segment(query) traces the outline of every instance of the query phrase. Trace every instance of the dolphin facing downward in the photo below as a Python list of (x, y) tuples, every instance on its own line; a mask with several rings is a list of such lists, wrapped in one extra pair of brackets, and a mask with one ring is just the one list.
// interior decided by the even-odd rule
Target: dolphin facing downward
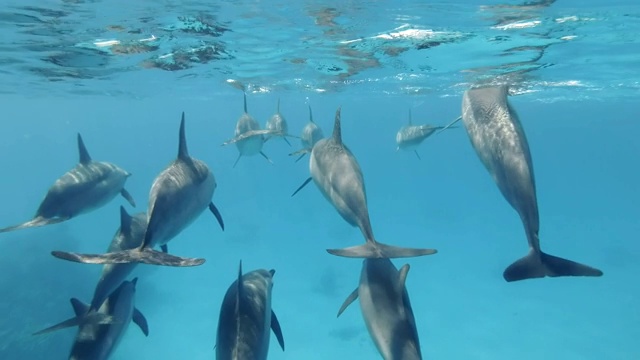
[(364, 259), (362, 268), (359, 286), (347, 298), (338, 312), (338, 316), (354, 301), (359, 297), (362, 314), (369, 333), (379, 352), (385, 360), (418, 360), (422, 358), (416, 324), (405, 282), (409, 268), (407, 263), (398, 271), (389, 259)]
[(137, 278), (130, 281), (125, 281), (117, 288), (109, 296), (96, 312), (89, 312), (89, 306), (74, 298), (71, 299), (71, 303), (77, 316), (33, 334), (35, 335), (47, 333), (74, 326), (80, 326), (71, 350), (70, 360), (105, 360), (109, 358), (123, 337), (131, 321), (137, 324), (146, 336), (148, 336), (148, 325), (144, 316), (135, 306), (134, 301)]
[(267, 360), (271, 329), (274, 333), (283, 351), (284, 349), (284, 341), (279, 322), (271, 307), (271, 299), (274, 270), (261, 269), (242, 274), (242, 263), (240, 262), (237, 279), (231, 284), (226, 293), (221, 306), (217, 330), (216, 349), (216, 360)]
[[(52, 252), (53, 256), (66, 260), (77, 262), (99, 264), (116, 264), (138, 262), (155, 265), (184, 267), (201, 265), (206, 260), (198, 258), (185, 258), (167, 254), (166, 244), (186, 228), (208, 207), (224, 231), (224, 225), (222, 216), (211, 200), (217, 184), (214, 176), (209, 167), (202, 161), (190, 156), (188, 152), (185, 133), (185, 120), (183, 111), (179, 133), (179, 148), (177, 158), (158, 175), (154, 181), (150, 191), (148, 210), (148, 224), (145, 231), (144, 240), (140, 246), (134, 249), (111, 252), (102, 255), (90, 254), (81, 254), (57, 251)], [(152, 249), (157, 246), (161, 246), (162, 252)]]
[(332, 137), (319, 140), (313, 147), (310, 158), (310, 170), (311, 176), (293, 194), (294, 195), (309, 183), (312, 179), (326, 199), (330, 202), (346, 222), (359, 228), (364, 236), (366, 242), (362, 245), (343, 249), (332, 249), (326, 250), (331, 254), (345, 257), (368, 258), (393, 258), (422, 256), (436, 253), (436, 249), (414, 249), (397, 247), (381, 243), (375, 240), (370, 221), (363, 175), (356, 158), (342, 141), (340, 117), (340, 107), (336, 112), (334, 127)]
[(120, 193), (134, 208), (135, 203), (132, 197), (124, 188), (125, 181), (131, 174), (112, 163), (93, 161), (86, 148), (80, 134), (77, 137), (79, 153), (79, 163), (72, 169), (59, 178), (51, 187), (40, 205), (33, 219), (25, 223), (0, 229), (0, 233), (15, 230), (42, 226), (59, 223), (89, 212), (103, 206), (109, 202)]
[(462, 103), (462, 119), (472, 145), (481, 161), (490, 174), (506, 200), (519, 214), (524, 226), (529, 246), (529, 254), (510, 265), (503, 273), (505, 280), (509, 282), (533, 278), (565, 276), (602, 276), (602, 271), (573, 261), (550, 255), (541, 251), (539, 239), (539, 218), (533, 165), (527, 139), (522, 126), (515, 111), (508, 101), (508, 88), (506, 86), (476, 87), (464, 92)]

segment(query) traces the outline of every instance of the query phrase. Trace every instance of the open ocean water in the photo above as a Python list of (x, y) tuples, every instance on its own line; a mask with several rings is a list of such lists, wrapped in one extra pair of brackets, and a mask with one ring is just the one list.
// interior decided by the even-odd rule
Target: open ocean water
[[(50, 255), (53, 250), (103, 254), (119, 224), (119, 206), (131, 213), (145, 211), (153, 178), (177, 156), (180, 116), (184, 110), (189, 154), (209, 164), (219, 184), (212, 199), (225, 221), (224, 232), (208, 210), (168, 244), (172, 255), (206, 258), (204, 265), (182, 268), (140, 264), (129, 278), (138, 277), (135, 304), (149, 322), (148, 338), (132, 323), (110, 359), (213, 359), (220, 305), (242, 262), (244, 271), (275, 268), (272, 307), (279, 319), (286, 346), (283, 352), (272, 334), (268, 359), (381, 359), (368, 333), (357, 301), (336, 319), (337, 310), (358, 284), (362, 260), (332, 256), (325, 250), (363, 244), (362, 233), (344, 221), (312, 182), (293, 198), (292, 193), (309, 175), (309, 155), (298, 162), (288, 154), (300, 148), (299, 139), (271, 139), (263, 146), (273, 165), (259, 155), (237, 159), (237, 147), (220, 145), (234, 136), (235, 123), (243, 111), (241, 83), (246, 91), (249, 112), (263, 127), (278, 103), (292, 135), (299, 136), (312, 108), (314, 120), (329, 137), (337, 107), (342, 107), (342, 136), (362, 167), (373, 231), (379, 241), (392, 245), (438, 249), (437, 255), (392, 260), (397, 268), (410, 263), (406, 286), (413, 308), (424, 359), (640, 359), (640, 170), (640, 7), (636, 0), (575, 1), (197, 1), (3, 0), (0, 9), (0, 103), (3, 109), (0, 124), (0, 228), (31, 219), (52, 182), (78, 163), (77, 133), (81, 133), (92, 159), (112, 162), (132, 173), (125, 185), (138, 204), (133, 209), (120, 195), (99, 209), (58, 224), (0, 234), (0, 359), (68, 359), (77, 327), (37, 336), (31, 334), (73, 316), (70, 297), (89, 303), (102, 266), (64, 261)], [(463, 91), (478, 83), (509, 84), (511, 102), (523, 124), (532, 154), (541, 221), (540, 240), (544, 251), (602, 269), (603, 277), (558, 277), (506, 282), (501, 272), (528, 251), (522, 223), (477, 157), (462, 123), (426, 139), (415, 153), (396, 150), (395, 136), (412, 112), (413, 122), (444, 126), (460, 115)]]

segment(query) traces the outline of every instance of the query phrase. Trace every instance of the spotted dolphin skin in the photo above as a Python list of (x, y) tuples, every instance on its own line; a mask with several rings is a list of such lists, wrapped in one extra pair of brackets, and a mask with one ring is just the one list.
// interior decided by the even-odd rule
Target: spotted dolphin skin
[(280, 325), (276, 315), (271, 308), (271, 299), (274, 270), (261, 269), (242, 274), (242, 263), (240, 262), (238, 277), (229, 287), (222, 302), (217, 330), (216, 349), (216, 360), (266, 360), (268, 354), (271, 330), (273, 331), (283, 351), (284, 351), (284, 341)]
[(396, 135), (396, 139), (397, 147), (396, 151), (400, 150), (413, 151), (420, 160), (420, 156), (416, 148), (425, 140), (432, 135), (452, 127), (453, 124), (457, 122), (460, 118), (455, 120), (447, 126), (434, 126), (426, 124), (420, 125), (413, 125), (411, 111), (409, 113), (409, 123), (399, 129)]
[(93, 161), (88, 152), (79, 133), (77, 139), (79, 151), (79, 163), (72, 169), (59, 178), (51, 187), (39, 207), (33, 219), (24, 223), (0, 229), (0, 233), (10, 231), (59, 223), (73, 218), (79, 215), (87, 213), (103, 206), (120, 194), (135, 208), (135, 203), (132, 197), (124, 187), (126, 180), (131, 174), (112, 163)]
[(539, 218), (533, 164), (527, 139), (516, 112), (508, 101), (508, 86), (486, 86), (469, 89), (464, 93), (462, 103), (462, 119), (472, 145), (481, 161), (507, 201), (519, 214), (524, 226), (528, 241), (529, 251), (527, 255), (510, 265), (502, 274), (508, 282), (534, 278), (566, 276), (602, 276), (602, 271), (576, 262), (547, 254), (541, 251), (539, 239)]
[(290, 146), (292, 145), (286, 137), (295, 137), (288, 133), (288, 124), (285, 118), (280, 112), (280, 99), (278, 99), (277, 104), (277, 108), (276, 113), (269, 118), (266, 124), (265, 129), (270, 132), (265, 138), (265, 142), (274, 137), (280, 137)]
[(355, 157), (342, 141), (340, 117), (340, 107), (336, 112), (334, 127), (332, 137), (319, 140), (313, 147), (310, 158), (310, 170), (311, 176), (294, 192), (292, 196), (313, 180), (323, 195), (334, 207), (346, 222), (359, 228), (364, 236), (366, 242), (362, 245), (343, 249), (332, 249), (326, 250), (331, 254), (344, 257), (367, 258), (393, 258), (422, 256), (436, 253), (435, 249), (420, 249), (402, 248), (384, 244), (375, 240), (369, 217), (365, 187), (362, 171)]
[(236, 144), (239, 152), (238, 156), (233, 166), (234, 168), (242, 156), (250, 156), (258, 154), (262, 155), (269, 163), (273, 164), (272, 160), (262, 151), (265, 140), (265, 136), (274, 133), (271, 130), (261, 129), (259, 123), (248, 113), (247, 108), (246, 92), (243, 92), (244, 98), (244, 112), (238, 120), (236, 124), (235, 133), (235, 137), (223, 143), (222, 145)]
[(389, 259), (364, 259), (362, 268), (359, 286), (347, 298), (338, 312), (338, 317), (354, 301), (359, 297), (361, 310), (368, 332), (379, 352), (385, 360), (418, 360), (422, 358), (416, 324), (405, 282), (409, 268), (407, 263), (398, 271)]
[[(185, 134), (185, 120), (183, 112), (179, 135), (179, 149), (177, 158), (157, 176), (151, 188), (148, 209), (148, 224), (145, 231), (143, 243), (135, 249), (112, 252), (100, 255), (94, 254), (81, 254), (57, 251), (51, 252), (55, 257), (76, 262), (99, 264), (117, 264), (137, 262), (155, 265), (184, 267), (201, 265), (206, 260), (199, 258), (184, 258), (168, 254), (166, 244), (186, 228), (208, 207), (224, 231), (224, 223), (219, 211), (211, 201), (215, 189), (217, 185), (214, 175), (204, 162), (190, 156), (188, 152)], [(162, 252), (153, 249), (158, 246), (162, 248)]]
[(34, 334), (39, 335), (74, 326), (80, 326), (74, 341), (69, 358), (71, 360), (107, 360), (119, 344), (131, 321), (137, 324), (146, 336), (148, 336), (148, 324), (142, 313), (136, 308), (134, 300), (137, 280), (137, 277), (131, 281), (125, 281), (113, 291), (96, 312), (88, 312), (89, 306), (74, 298), (70, 300), (76, 315), (72, 318)]
[(320, 139), (325, 138), (322, 129), (314, 122), (311, 108), (309, 105), (309, 121), (303, 129), (301, 137), (301, 141), (302, 149), (289, 154), (290, 156), (299, 155), (299, 157), (294, 161), (297, 162), (303, 158), (306, 154), (311, 152), (313, 147)]
[[(120, 227), (116, 232), (108, 248), (107, 252), (116, 252), (138, 248), (143, 241), (148, 222), (147, 214), (142, 212), (136, 214), (132, 216), (128, 214), (124, 207), (120, 206), (120, 217), (121, 223)], [(107, 264), (103, 265), (101, 276), (96, 286), (89, 310), (97, 310), (105, 300), (129, 275), (137, 265), (139, 263), (133, 262), (134, 263), (114, 264)]]

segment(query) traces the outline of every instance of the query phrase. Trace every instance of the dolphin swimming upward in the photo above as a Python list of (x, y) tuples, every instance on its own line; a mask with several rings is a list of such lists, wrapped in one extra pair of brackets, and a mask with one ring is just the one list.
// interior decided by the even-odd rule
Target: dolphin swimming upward
[(355, 157), (342, 141), (340, 118), (340, 107), (336, 112), (334, 128), (332, 137), (320, 140), (313, 147), (310, 158), (310, 170), (311, 176), (294, 192), (292, 197), (313, 179), (314, 182), (324, 196), (350, 225), (359, 227), (366, 241), (363, 245), (342, 249), (332, 249), (326, 250), (331, 254), (339, 256), (362, 258), (390, 258), (411, 257), (435, 254), (437, 250), (431, 249), (417, 249), (396, 247), (377, 242), (374, 237), (369, 217), (364, 181), (361, 169)]
[(565, 276), (602, 276), (602, 271), (588, 266), (541, 252), (539, 238), (539, 217), (534, 174), (532, 160), (527, 140), (523, 128), (515, 111), (508, 101), (508, 88), (504, 86), (497, 87), (493, 86), (468, 89), (464, 94), (462, 102), (462, 118), (472, 145), (481, 161), (490, 174), (506, 200), (519, 214), (525, 229), (529, 246), (529, 254), (509, 266), (503, 273), (505, 280), (509, 282), (533, 278)]
[(59, 223), (89, 212), (101, 207), (109, 202), (120, 193), (134, 208), (135, 203), (131, 195), (123, 188), (127, 179), (131, 174), (112, 163), (93, 161), (86, 148), (80, 134), (78, 134), (77, 139), (79, 154), (79, 163), (72, 169), (59, 178), (51, 187), (39, 207), (34, 218), (25, 223), (0, 229), (0, 233), (15, 230), (42, 226)]
[[(208, 207), (224, 231), (224, 223), (218, 210), (211, 201), (214, 191), (217, 186), (215, 178), (208, 166), (202, 161), (190, 156), (187, 149), (184, 114), (183, 112), (180, 128), (178, 157), (156, 177), (150, 192), (148, 210), (148, 223), (145, 233), (143, 243), (135, 249), (112, 252), (100, 255), (92, 254), (81, 254), (56, 251), (51, 253), (56, 257), (76, 262), (99, 264), (116, 264), (137, 262), (155, 265), (174, 266), (184, 267), (201, 265), (206, 260), (198, 258), (184, 258), (167, 254), (166, 244), (186, 228)], [(164, 252), (153, 250), (155, 246), (160, 246)]]

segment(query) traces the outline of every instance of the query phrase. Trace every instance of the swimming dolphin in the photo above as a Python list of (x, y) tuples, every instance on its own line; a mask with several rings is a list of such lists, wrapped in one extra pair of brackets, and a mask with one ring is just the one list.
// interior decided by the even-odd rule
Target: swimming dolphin
[(313, 147), (310, 158), (310, 170), (311, 176), (291, 195), (293, 196), (313, 179), (314, 182), (324, 196), (350, 225), (359, 227), (366, 241), (363, 245), (342, 249), (329, 249), (328, 252), (334, 255), (346, 257), (371, 258), (389, 258), (410, 257), (434, 254), (437, 250), (431, 249), (416, 249), (396, 247), (377, 242), (373, 234), (368, 211), (365, 186), (362, 172), (356, 158), (342, 141), (340, 118), (340, 108), (336, 111), (335, 122), (332, 137), (319, 140)]
[(601, 276), (603, 271), (578, 263), (541, 252), (539, 240), (539, 216), (532, 160), (527, 139), (516, 112), (508, 101), (508, 86), (490, 86), (470, 89), (464, 92), (462, 103), (462, 119), (472, 145), (481, 161), (490, 174), (506, 200), (519, 214), (525, 229), (529, 246), (529, 254), (509, 266), (504, 272), (503, 277), (509, 282), (533, 278), (565, 276)]
[[(156, 177), (150, 191), (148, 210), (148, 223), (144, 237), (144, 242), (135, 249), (112, 252), (100, 255), (92, 254), (81, 254), (56, 251), (51, 252), (53, 256), (70, 261), (97, 264), (116, 264), (136, 262), (157, 265), (185, 267), (201, 265), (206, 260), (198, 258), (183, 258), (167, 254), (166, 244), (186, 228), (208, 207), (218, 221), (224, 231), (224, 223), (219, 211), (211, 201), (214, 191), (217, 186), (215, 178), (208, 166), (202, 161), (190, 156), (188, 152), (185, 134), (185, 120), (183, 111), (180, 128), (178, 157)], [(153, 250), (155, 246), (160, 246), (164, 252)]]
[(411, 111), (409, 111), (409, 123), (399, 129), (396, 135), (397, 151), (401, 149), (407, 151), (414, 151), (419, 160), (421, 159), (417, 151), (417, 147), (427, 138), (437, 132), (440, 132), (449, 128), (461, 118), (459, 117), (447, 126), (434, 126), (426, 124), (420, 125), (413, 125)]
[[(107, 252), (116, 252), (138, 248), (143, 241), (148, 222), (147, 214), (142, 212), (132, 216), (128, 214), (124, 207), (120, 206), (120, 217), (121, 223), (120, 227), (115, 234), (108, 248)], [(104, 264), (102, 271), (101, 276), (96, 286), (89, 310), (97, 310), (105, 300), (127, 277), (139, 263), (133, 262), (132, 263), (116, 264)]]
[(70, 355), (70, 360), (107, 360), (119, 344), (131, 321), (140, 327), (146, 337), (149, 333), (147, 321), (143, 315), (135, 306), (134, 301), (137, 279), (136, 277), (131, 281), (125, 281), (105, 300), (96, 313), (103, 315), (108, 321), (100, 322), (88, 312), (89, 306), (74, 298), (70, 299), (76, 316), (58, 324), (33, 334), (38, 335), (74, 326), (79, 326)]
[(239, 154), (233, 166), (234, 168), (242, 156), (250, 156), (260, 153), (269, 163), (273, 164), (272, 160), (262, 151), (265, 140), (265, 135), (274, 133), (271, 130), (261, 129), (259, 123), (254, 118), (249, 115), (247, 111), (246, 92), (243, 92), (244, 98), (244, 112), (238, 120), (236, 124), (235, 133), (235, 137), (223, 143), (223, 146), (235, 143), (238, 149)]
[(301, 155), (294, 161), (297, 162), (301, 159), (308, 153), (310, 153), (315, 143), (324, 137), (323, 130), (313, 121), (312, 110), (309, 104), (309, 121), (304, 127), (302, 132), (301, 139), (302, 149), (295, 152), (289, 154), (290, 156), (297, 155)]
[(280, 112), (280, 101), (278, 98), (276, 113), (269, 118), (266, 124), (265, 129), (271, 132), (265, 138), (265, 142), (272, 138), (277, 136), (282, 138), (290, 147), (292, 145), (286, 137), (295, 137), (288, 133), (288, 125), (285, 119)]
[(418, 360), (422, 358), (416, 324), (405, 282), (409, 268), (407, 263), (398, 271), (389, 259), (365, 259), (362, 267), (359, 286), (348, 296), (338, 312), (338, 317), (354, 301), (359, 297), (361, 310), (368, 331), (377, 349), (385, 360)]
[(0, 229), (0, 233), (15, 230), (43, 226), (63, 222), (101, 207), (111, 201), (116, 195), (120, 194), (135, 208), (135, 203), (132, 197), (124, 187), (126, 180), (131, 174), (112, 163), (93, 161), (86, 148), (80, 134), (77, 134), (77, 139), (79, 151), (79, 163), (72, 169), (59, 178), (50, 188), (44, 199), (41, 203), (33, 219), (25, 223)]
[(271, 308), (271, 300), (274, 270), (261, 269), (242, 274), (242, 262), (240, 262), (238, 277), (229, 287), (222, 302), (217, 330), (216, 349), (216, 360), (238, 360), (242, 359), (261, 360), (267, 360), (270, 338), (270, 330), (273, 331), (283, 351), (284, 351), (284, 341), (280, 325), (275, 313)]

